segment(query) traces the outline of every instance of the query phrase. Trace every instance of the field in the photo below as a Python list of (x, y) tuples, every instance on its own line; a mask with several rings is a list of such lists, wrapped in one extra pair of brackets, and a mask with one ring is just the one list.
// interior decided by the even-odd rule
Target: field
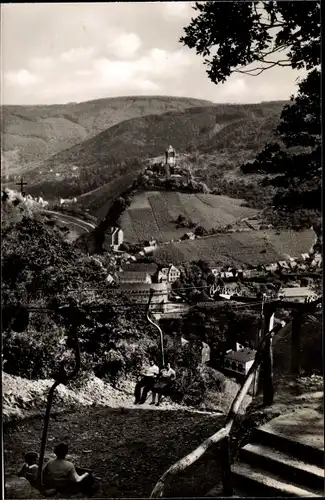
[(253, 209), (242, 206), (242, 200), (234, 199), (223, 196), (204, 194), (186, 194), (177, 192), (147, 191), (135, 195), (130, 206), (121, 216), (120, 223), (124, 233), (125, 240), (131, 243), (135, 243), (152, 238), (161, 243), (179, 239), (191, 229), (181, 227), (177, 228), (175, 221), (181, 214), (194, 224), (202, 226), (207, 230), (214, 228), (219, 228), (229, 224), (233, 224), (243, 218), (256, 216), (257, 211)]
[(173, 262), (175, 265), (202, 259), (216, 266), (240, 266), (259, 265), (276, 262), (282, 260), (287, 260), (288, 254), (292, 257), (300, 257), (302, 253), (308, 252), (315, 239), (315, 233), (311, 230), (296, 232), (288, 230), (279, 232), (272, 230), (265, 231), (254, 231), (224, 234), (215, 235), (195, 240), (168, 244), (160, 247), (155, 254), (155, 260), (160, 263)]

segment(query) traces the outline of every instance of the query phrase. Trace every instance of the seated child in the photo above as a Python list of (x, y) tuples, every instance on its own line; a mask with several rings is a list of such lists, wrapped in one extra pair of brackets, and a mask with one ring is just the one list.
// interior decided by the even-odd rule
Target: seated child
[(25, 462), (18, 473), (19, 478), (20, 477), (24, 477), (29, 481), (32, 486), (36, 484), (38, 468), (38, 453), (34, 452), (27, 452), (24, 456)]

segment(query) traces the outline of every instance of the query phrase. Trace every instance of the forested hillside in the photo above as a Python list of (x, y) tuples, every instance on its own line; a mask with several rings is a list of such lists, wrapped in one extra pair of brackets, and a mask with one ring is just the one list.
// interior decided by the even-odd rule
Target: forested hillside
[(7, 173), (18, 173), (23, 166), (41, 160), (97, 134), (123, 121), (152, 114), (159, 114), (171, 111), (182, 111), (193, 106), (200, 106), (213, 105), (210, 101), (189, 98), (162, 96), (131, 96), (125, 97), (99, 99), (85, 102), (60, 105), (36, 106), (2, 106), (1, 112), (2, 154), (3, 166)]
[[(244, 161), (258, 151), (264, 140), (271, 139), (274, 126), (279, 118), (283, 102), (274, 102), (251, 105), (219, 105), (191, 108), (184, 111), (174, 111), (159, 115), (153, 115), (124, 121), (85, 141), (59, 153), (29, 169), (26, 174), (29, 183), (35, 185), (31, 188), (34, 194), (42, 192), (46, 196), (77, 196), (130, 174), (135, 178), (141, 169), (143, 160), (147, 158), (163, 154), (168, 145), (172, 144), (178, 153), (195, 151), (199, 155), (207, 153), (216, 157), (223, 153), (223, 160), (233, 161), (234, 153), (238, 159), (238, 166)], [(121, 193), (116, 192), (116, 197)]]

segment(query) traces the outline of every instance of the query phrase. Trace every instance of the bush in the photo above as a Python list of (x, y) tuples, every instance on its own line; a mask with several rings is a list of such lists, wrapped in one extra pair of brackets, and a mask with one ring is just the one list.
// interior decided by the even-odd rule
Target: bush
[(38, 332), (28, 332), (18, 333), (10, 332), (3, 336), (3, 356), (6, 361), (4, 369), (8, 374), (15, 375), (30, 379), (40, 379), (51, 378), (54, 372), (58, 370), (60, 362), (62, 358), (64, 347), (58, 341), (58, 336), (51, 334), (42, 334)]

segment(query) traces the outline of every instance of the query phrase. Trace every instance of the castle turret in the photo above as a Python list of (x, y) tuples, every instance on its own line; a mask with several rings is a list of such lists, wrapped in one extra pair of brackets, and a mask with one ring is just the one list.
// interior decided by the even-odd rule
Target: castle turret
[(165, 165), (166, 177), (169, 178), (171, 172), (172, 170), (172, 173), (176, 163), (176, 154), (174, 149), (171, 145), (166, 149), (165, 154)]
[(166, 149), (165, 156), (165, 163), (169, 165), (170, 166), (175, 166), (176, 162), (176, 153), (173, 147), (171, 145)]

